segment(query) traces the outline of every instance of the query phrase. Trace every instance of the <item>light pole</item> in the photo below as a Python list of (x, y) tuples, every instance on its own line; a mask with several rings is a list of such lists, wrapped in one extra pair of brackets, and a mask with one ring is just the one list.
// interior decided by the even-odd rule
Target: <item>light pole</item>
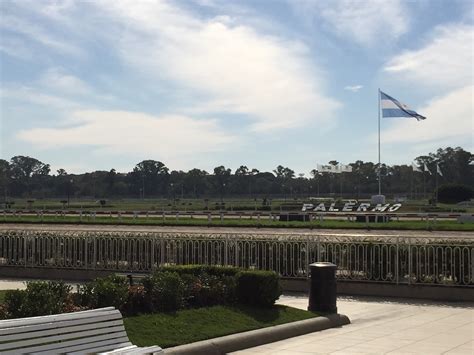
[(171, 194), (172, 194), (171, 196), (173, 200), (173, 208), (175, 208), (175, 201), (174, 190), (173, 188), (174, 184), (172, 183), (170, 183)]
[(72, 186), (73, 182), (73, 179), (71, 179), (67, 182), (69, 182), (67, 186), (68, 186), (67, 191), (67, 199), (68, 209), (70, 205), (70, 190)]
[(224, 183), (222, 183), (221, 198), (221, 207), (223, 203), (223, 198), (225, 190), (225, 188), (226, 184)]

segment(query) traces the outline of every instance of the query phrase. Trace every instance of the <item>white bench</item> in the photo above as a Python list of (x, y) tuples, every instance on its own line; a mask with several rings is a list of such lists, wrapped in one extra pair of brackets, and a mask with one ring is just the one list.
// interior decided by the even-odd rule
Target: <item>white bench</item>
[(112, 307), (107, 307), (93, 310), (45, 316), (5, 320), (0, 321), (0, 354), (76, 354), (107, 353), (120, 354), (154, 354), (163, 353), (162, 349), (158, 346), (139, 348), (131, 344), (125, 331), (121, 313)]

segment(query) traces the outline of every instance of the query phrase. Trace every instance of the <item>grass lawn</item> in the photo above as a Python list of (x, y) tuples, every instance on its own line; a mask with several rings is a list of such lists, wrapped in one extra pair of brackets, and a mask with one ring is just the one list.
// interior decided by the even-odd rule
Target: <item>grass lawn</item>
[(217, 306), (182, 310), (175, 313), (160, 313), (128, 317), (124, 319), (126, 330), (131, 342), (138, 346), (145, 346), (158, 345), (165, 348), (231, 334), (301, 320), (317, 317), (315, 313), (280, 305), (267, 309), (244, 307), (235, 307)]
[(8, 290), (0, 290), (0, 303), (1, 305), (4, 301), (5, 295), (7, 291)]
[(474, 231), (474, 223), (466, 224), (461, 224), (456, 221), (443, 221), (429, 222), (416, 220), (410, 221), (394, 221), (383, 223), (370, 223), (368, 227), (366, 223), (352, 222), (345, 220), (332, 220), (304, 222), (300, 221), (287, 222), (283, 221), (272, 221), (265, 217), (249, 219), (225, 218), (222, 220), (215, 218), (209, 223), (207, 218), (198, 218), (180, 217), (179, 219), (170, 217), (166, 218), (156, 217), (143, 218), (123, 217), (120, 219), (116, 217), (102, 216), (98, 216), (94, 218), (88, 216), (81, 219), (79, 216), (45, 216), (41, 217), (35, 216), (5, 216), (0, 219), (0, 223), (39, 223), (62, 224), (66, 223), (85, 224), (126, 225), (148, 225), (181, 226), (202, 226), (245, 227), (260, 228), (258, 227), (273, 228), (310, 228), (333, 229), (362, 229), (385, 230), (428, 230), (451, 231)]
[[(134, 316), (124, 318), (124, 322), (127, 333), (131, 342), (138, 346), (145, 346), (158, 345), (162, 347), (170, 347), (240, 332), (317, 317), (316, 313), (284, 306), (277, 305), (268, 309), (239, 306), (235, 307), (225, 306), (218, 306), (181, 310), (174, 313), (159, 313)], [(4, 302), (6, 290), (0, 290), (0, 304)]]

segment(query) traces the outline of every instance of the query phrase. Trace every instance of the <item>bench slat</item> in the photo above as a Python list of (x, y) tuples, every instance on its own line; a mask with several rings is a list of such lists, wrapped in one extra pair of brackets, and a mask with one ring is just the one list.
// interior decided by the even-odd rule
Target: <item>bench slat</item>
[[(120, 344), (130, 342), (125, 332), (121, 333), (105, 334), (93, 337), (76, 339), (71, 340), (59, 343), (48, 344), (29, 348), (21, 348), (13, 350), (9, 350), (8, 353), (9, 354), (42, 353), (53, 354), (65, 353), (79, 347), (83, 349), (87, 349), (94, 345), (94, 342), (106, 341), (110, 342), (111, 345), (116, 344)], [(115, 348), (117, 346), (111, 346), (111, 349)]]
[(100, 346), (99, 344), (93, 346), (95, 347), (91, 348), (85, 348), (81, 350), (77, 351), (77, 349), (74, 349), (74, 352), (70, 352), (69, 348), (67, 354), (70, 355), (91, 354), (91, 353), (95, 354), (99, 353), (108, 354), (109, 351), (112, 351), (118, 347), (126, 349), (127, 348), (136, 348), (136, 346), (132, 345), (129, 341), (128, 343), (116, 344), (104, 345)]
[(83, 318), (72, 320), (63, 321), (47, 323), (31, 325), (31, 326), (26, 325), (18, 327), (6, 328), (0, 330), (0, 343), (1, 341), (1, 336), (11, 334), (24, 333), (58, 328), (84, 324), (88, 324), (96, 322), (100, 322), (120, 320), (122, 319), (122, 315), (115, 313), (107, 315), (92, 317)]
[(98, 355), (118, 354), (122, 353), (122, 352), (137, 348), (137, 346), (136, 345), (132, 345), (130, 346), (124, 347), (112, 350), (112, 351), (105, 352), (103, 353), (99, 353)]
[[(64, 334), (54, 336), (37, 338), (12, 342), (8, 343), (4, 343), (0, 344), (0, 350), (13, 349), (23, 347), (21, 348), (53, 342), (68, 340), (71, 339), (82, 338), (83, 341), (87, 341), (90, 336), (101, 334), (105, 334), (116, 337), (116, 334), (120, 334), (125, 333), (123, 325), (109, 328), (95, 329), (81, 332)], [(59, 343), (55, 345), (60, 345), (63, 343)]]
[(93, 317), (98, 315), (115, 314), (120, 314), (121, 317), (120, 312), (112, 307), (83, 311), (70, 313), (35, 317), (22, 318), (18, 319), (4, 320), (0, 321), (0, 329), (7, 328), (25, 326), (47, 323), (55, 322), (59, 321), (68, 320), (87, 318)]
[(116, 349), (112, 351), (104, 353), (99, 354), (102, 355), (120, 355), (125, 354), (130, 355), (135, 354), (139, 355), (140, 354), (146, 354), (163, 353), (163, 349), (159, 346), (139, 347), (133, 346), (135, 347), (130, 347), (118, 349)]
[(163, 351), (161, 347), (157, 346), (149, 346), (151, 347), (147, 347), (139, 348), (135, 349), (129, 352), (124, 353), (122, 354), (133, 355), (146, 354), (163, 353)]
[(56, 335), (75, 332), (79, 335), (86, 330), (95, 329), (108, 328), (116, 326), (123, 326), (123, 319), (118, 319), (120, 320), (115, 320), (106, 322), (102, 322), (85, 324), (73, 326), (60, 327), (53, 329), (36, 331), (32, 332), (15, 334), (0, 335), (0, 343), (7, 341), (10, 341), (22, 339), (30, 339), (43, 337), (47, 336)]

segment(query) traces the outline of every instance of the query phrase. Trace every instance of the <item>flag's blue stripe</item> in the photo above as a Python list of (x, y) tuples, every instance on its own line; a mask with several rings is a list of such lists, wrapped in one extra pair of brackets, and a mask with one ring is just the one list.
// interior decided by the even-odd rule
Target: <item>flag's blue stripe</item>
[(410, 113), (403, 111), (405, 110), (397, 109), (383, 109), (382, 112), (382, 117), (414, 117), (416, 116), (416, 112), (415, 114), (408, 114)]
[(383, 92), (380, 92), (381, 96), (381, 99), (387, 99), (392, 101), (396, 101), (396, 100)]

